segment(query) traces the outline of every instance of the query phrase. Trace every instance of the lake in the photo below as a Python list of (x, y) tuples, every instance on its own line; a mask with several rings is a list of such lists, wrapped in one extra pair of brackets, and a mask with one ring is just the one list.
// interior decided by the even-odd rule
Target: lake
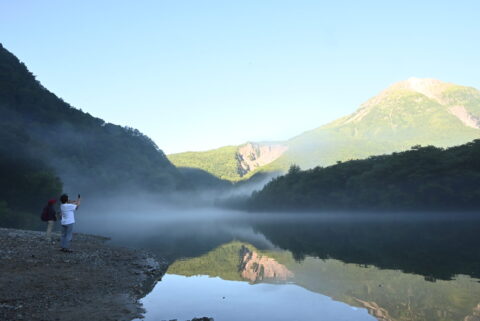
[(133, 214), (131, 209), (110, 211), (102, 208), (95, 216), (83, 216), (80, 209), (77, 217), (77, 231), (99, 234), (111, 237), (113, 243), (124, 246), (147, 248), (166, 258), (171, 264), (165, 276), (142, 301), (146, 311), (144, 320), (189, 320), (195, 317), (213, 317), (216, 321), (227, 320), (454, 320), (470, 321), (480, 320), (480, 221), (471, 217), (456, 215), (455, 219), (428, 213), (421, 215), (324, 214), (319, 215), (289, 214), (244, 213), (214, 209), (178, 210), (169, 208), (147, 210)]

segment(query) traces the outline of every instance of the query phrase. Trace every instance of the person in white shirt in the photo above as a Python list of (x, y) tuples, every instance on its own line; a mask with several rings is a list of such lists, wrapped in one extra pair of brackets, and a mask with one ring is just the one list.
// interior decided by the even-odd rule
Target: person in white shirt
[(80, 194), (76, 201), (70, 201), (67, 194), (63, 194), (60, 198), (61, 204), (60, 206), (61, 214), (62, 236), (61, 234), (61, 251), (66, 252), (73, 252), (70, 248), (70, 243), (72, 239), (73, 233), (73, 227), (75, 222), (75, 218), (74, 213), (80, 204)]

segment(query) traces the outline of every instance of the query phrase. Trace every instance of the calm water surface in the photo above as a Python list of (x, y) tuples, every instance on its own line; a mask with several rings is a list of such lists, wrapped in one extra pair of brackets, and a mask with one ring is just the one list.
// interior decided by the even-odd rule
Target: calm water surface
[(78, 230), (110, 236), (115, 243), (132, 247), (147, 248), (168, 259), (171, 264), (166, 275), (142, 301), (146, 311), (145, 320), (189, 320), (195, 317), (212, 316), (216, 321), (227, 320), (454, 320), (470, 321), (480, 320), (480, 222), (474, 219), (464, 218), (449, 219), (430, 215), (393, 217), (381, 217), (369, 215), (300, 215), (248, 214), (216, 210), (182, 211), (163, 209), (136, 214), (104, 211), (102, 215), (78, 217)]

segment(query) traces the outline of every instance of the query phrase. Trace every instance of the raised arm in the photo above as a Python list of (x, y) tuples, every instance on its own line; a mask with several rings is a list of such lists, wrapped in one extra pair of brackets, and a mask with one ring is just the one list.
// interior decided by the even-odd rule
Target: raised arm
[(68, 203), (77, 205), (77, 207), (80, 206), (81, 201), (80, 194), (77, 199), (78, 200), (72, 201), (68, 201)]

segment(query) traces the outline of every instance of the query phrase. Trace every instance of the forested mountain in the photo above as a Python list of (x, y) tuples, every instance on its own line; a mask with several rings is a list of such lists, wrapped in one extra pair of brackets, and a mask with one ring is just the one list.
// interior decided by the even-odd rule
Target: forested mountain
[(480, 209), (480, 139), (466, 144), (446, 149), (431, 146), (425, 147), (414, 147), (408, 151), (344, 162), (326, 168), (318, 167), (302, 172), (298, 166), (292, 166), (286, 175), (274, 179), (258, 192), (254, 192), (248, 203), (251, 209), (260, 210), (362, 210), (437, 210), (448, 211)]
[(433, 145), (439, 147), (448, 147), (466, 143), (474, 139), (480, 138), (480, 91), (474, 88), (461, 86), (432, 79), (411, 78), (405, 81), (397, 83), (388, 88), (362, 105), (355, 113), (313, 130), (309, 131), (291, 139), (287, 142), (288, 150), (272, 167), (284, 168), (294, 163), (303, 168), (310, 168), (318, 165), (325, 166), (341, 161), (406, 150), (415, 145)]
[(113, 125), (74, 108), (44, 88), (18, 59), (4, 48), (0, 47), (0, 117), (1, 143), (0, 150), (2, 154), (25, 156), (40, 160), (52, 167), (68, 188), (86, 187), (111, 188), (125, 186), (139, 186), (161, 191), (174, 189), (181, 182), (179, 173), (153, 141), (135, 129)]
[(65, 190), (93, 195), (107, 195), (119, 191), (129, 191), (135, 189), (154, 192), (162, 192), (175, 190), (186, 183), (182, 175), (168, 160), (162, 151), (146, 136), (135, 129), (113, 125), (74, 108), (41, 85), (22, 62), (0, 45), (0, 159), (2, 163), (0, 183), (3, 187), (0, 197), (0, 213), (6, 213), (11, 206), (17, 209), (18, 202), (12, 198), (25, 198), (30, 205), (32, 199), (41, 194), (42, 204), (36, 204), (35, 212), (50, 197), (57, 197), (61, 189), (61, 184), (57, 177), (64, 183)]
[[(332, 165), (339, 161), (344, 161), (406, 150), (415, 145), (432, 145), (440, 147), (448, 147), (465, 143), (480, 137), (480, 92), (474, 88), (461, 86), (432, 79), (411, 78), (405, 81), (396, 83), (360, 106), (356, 112), (333, 122), (302, 134), (284, 142), (276, 144), (282, 147), (271, 157), (255, 168), (254, 172), (265, 171), (286, 171), (292, 163), (304, 168)], [(194, 152), (169, 155), (174, 163), (187, 167), (199, 167), (212, 174), (226, 179), (235, 180), (250, 177), (240, 175), (238, 156), (239, 147), (235, 146), (204, 152)], [(219, 163), (210, 168), (206, 164)]]
[(50, 168), (37, 159), (31, 159), (24, 157), (18, 157), (18, 155), (6, 155), (2, 153), (0, 156), (0, 226), (15, 227), (25, 227), (34, 228), (40, 224), (39, 216), (42, 208), (49, 199), (60, 196), (62, 190), (62, 184), (60, 180)]

